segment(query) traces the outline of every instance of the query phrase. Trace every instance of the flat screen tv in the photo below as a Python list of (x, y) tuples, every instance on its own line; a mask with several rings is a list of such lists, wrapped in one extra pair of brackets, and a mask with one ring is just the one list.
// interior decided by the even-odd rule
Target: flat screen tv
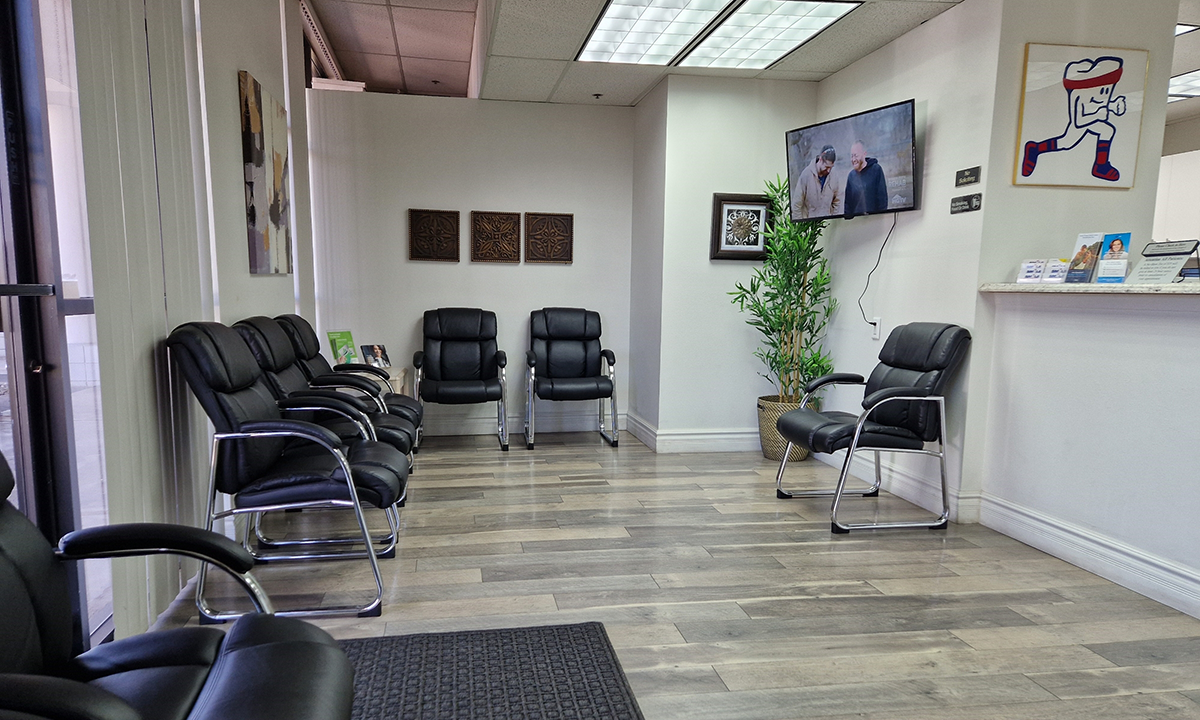
[(872, 214), (916, 209), (915, 186), (914, 101), (908, 100), (853, 115), (788, 131), (786, 138), (791, 215), (794, 221), (853, 217)]

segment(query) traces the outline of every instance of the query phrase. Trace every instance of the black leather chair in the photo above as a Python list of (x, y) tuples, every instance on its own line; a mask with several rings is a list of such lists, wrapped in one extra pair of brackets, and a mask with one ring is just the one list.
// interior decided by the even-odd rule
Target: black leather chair
[[(618, 446), (615, 374), (615, 354), (610, 350), (600, 348), (601, 320), (597, 312), (575, 308), (546, 308), (532, 311), (530, 325), (531, 347), (527, 354), (525, 427), (524, 432), (527, 449), (533, 449), (535, 438), (535, 400), (599, 400), (598, 415), (599, 433), (614, 447)], [(606, 427), (604, 401), (607, 397), (610, 407), (611, 429)]]
[(442, 308), (426, 311), (423, 318), (423, 350), (414, 354), (413, 364), (416, 369), (415, 392), (421, 401), (448, 404), (470, 404), (496, 401), (498, 405), (498, 436), (501, 450), (507, 451), (509, 447), (506, 411), (506, 354), (497, 348), (497, 322), (495, 313), (477, 308)]
[(324, 414), (335, 413), (338, 417), (332, 420), (318, 420), (319, 424), (332, 430), (345, 441), (360, 437), (360, 426), (344, 409), (332, 410), (322, 407), (307, 407), (309, 399), (318, 398), (349, 403), (355, 412), (365, 412), (374, 436), (369, 438), (386, 442), (407, 455), (411, 452), (416, 439), (416, 428), (406, 419), (383, 412), (371, 403), (365, 411), (361, 405), (353, 402), (353, 398), (337, 390), (341, 388), (354, 390), (358, 388), (357, 378), (349, 378), (335, 372), (318, 386), (311, 385), (300, 364), (291, 341), (278, 322), (266, 316), (255, 316), (237, 322), (233, 326), (246, 343), (262, 370), (269, 386), (277, 399), (290, 409), (302, 409)]
[[(333, 432), (310, 422), (283, 418), (281, 410), (249, 348), (235, 330), (216, 322), (191, 322), (179, 326), (166, 338), (172, 362), (178, 363), (188, 383), (215, 427), (210, 465), (210, 483), (206, 528), (211, 530), (215, 521), (241, 514), (251, 515), (242, 544), (262, 562), (335, 558), (366, 558), (375, 578), (376, 596), (370, 603), (359, 606), (297, 610), (285, 614), (321, 615), (354, 613), (364, 617), (380, 615), (383, 589), (377, 561), (376, 542), (367, 527), (362, 504), (384, 509), (391, 529), (384, 554), (393, 554), (397, 527), (395, 505), (405, 497), (408, 472), (407, 458), (388, 444), (359, 439), (346, 444)], [(283, 548), (251, 549), (249, 534), (262, 512), (307, 508), (343, 508), (353, 511), (360, 534), (347, 538), (299, 538), (275, 543)], [(236, 614), (210, 609), (204, 597), (206, 567), (201, 568), (197, 590), (197, 606), (206, 618), (223, 619)], [(217, 492), (231, 496), (231, 509), (218, 510)], [(363, 544), (364, 550), (351, 549), (354, 544)], [(317, 399), (305, 398), (304, 403), (317, 403)], [(307, 550), (295, 553), (296, 546)]]
[[(353, 694), (353, 671), (343, 652), (326, 632), (302, 621), (270, 615), (271, 604), (248, 572), (255, 560), (238, 544), (222, 536), (195, 528), (154, 524), (111, 525), (72, 533), (61, 539), (56, 553), (36, 528), (7, 499), (0, 502), (0, 718), (7, 720), (148, 720), (153, 717), (186, 720), (345, 720), (350, 717)], [(103, 644), (76, 656), (71, 649), (72, 616), (65, 561), (144, 554), (175, 553), (199, 558), (229, 571), (247, 590), (261, 613), (245, 615), (226, 631), (210, 627), (188, 627), (142, 634)], [(7, 462), (0, 456), (0, 498), (8, 498), (15, 484)]]
[[(354, 387), (366, 396), (361, 408), (368, 411), (379, 410), (405, 419), (417, 429), (414, 451), (419, 445), (423, 418), (423, 407), (417, 399), (395, 392), (386, 371), (367, 364), (359, 363), (341, 364), (331, 367), (320, 351), (321, 345), (314, 329), (303, 317), (293, 314), (276, 316), (276, 321), (291, 340), (300, 367), (312, 386), (346, 388), (348, 383), (358, 380)], [(380, 385), (387, 390), (381, 392)]]
[[(894, 328), (879, 354), (880, 362), (867, 380), (858, 374), (836, 373), (818, 378), (807, 384), (801, 408), (781, 415), (776, 426), (788, 443), (777, 474), (777, 498), (832, 496), (831, 529), (836, 534), (864, 528), (916, 528), (945, 529), (949, 515), (945, 446), (946, 441), (944, 388), (967, 355), (971, 337), (967, 330), (956, 325), (918, 322)], [(874, 452), (875, 477), (873, 485), (861, 494), (865, 497), (877, 496), (881, 483), (880, 452), (918, 453), (938, 457), (940, 465), (942, 509), (937, 519), (927, 522), (846, 523), (838, 521), (838, 511), (846, 486), (854, 453), (866, 450)], [(846, 449), (847, 453), (835, 490), (787, 492), (781, 484), (793, 444), (821, 454)], [(821, 389), (832, 384), (865, 384), (861, 415), (835, 411), (820, 412), (807, 407), (812, 396)], [(926, 444), (937, 441), (937, 450), (926, 450)]]

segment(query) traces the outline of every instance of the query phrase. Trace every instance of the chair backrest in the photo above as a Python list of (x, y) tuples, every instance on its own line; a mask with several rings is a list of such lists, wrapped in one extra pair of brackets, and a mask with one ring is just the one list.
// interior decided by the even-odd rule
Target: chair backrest
[(0, 673), (56, 674), (71, 656), (71, 639), (72, 617), (65, 569), (55, 558), (49, 544), (36, 527), (7, 500), (14, 488), (14, 477), (5, 459), (0, 455), (0, 509)]
[(532, 311), (530, 320), (531, 348), (536, 357), (538, 376), (552, 378), (573, 378), (596, 377), (601, 375), (601, 322), (599, 313), (583, 309), (555, 307)]
[[(179, 364), (186, 380), (218, 432), (235, 432), (246, 421), (281, 419), (281, 414), (274, 396), (257, 361), (237, 331), (217, 322), (189, 322), (175, 328), (167, 338), (172, 360)], [(232, 452), (223, 454), (217, 486), (223, 493), (235, 493), (246, 483), (254, 479), (275, 462), (283, 450), (286, 438), (257, 438), (237, 442)]]
[(301, 316), (293, 314), (284, 314), (274, 318), (291, 342), (299, 364), (308, 379), (327, 374), (333, 371), (332, 367), (321, 353), (320, 341), (312, 325)]
[(243, 339), (264, 374), (266, 381), (277, 398), (283, 398), (293, 393), (308, 389), (308, 378), (301, 366), (291, 339), (276, 320), (263, 316), (254, 316), (235, 323), (232, 327)]
[[(971, 339), (970, 332), (956, 325), (924, 322), (915, 322), (895, 328), (889, 335), (879, 355), (880, 364), (873, 371), (867, 381), (865, 391), (867, 396), (881, 389), (896, 387), (915, 387), (929, 390), (932, 395), (943, 395), (945, 386), (965, 358)], [(931, 402), (893, 401), (882, 406), (871, 415), (871, 420), (886, 425), (905, 428), (928, 442), (938, 438), (940, 422), (936, 408)]]
[(494, 312), (475, 308), (441, 308), (424, 312), (423, 322), (423, 347), (424, 355), (423, 372), (426, 378), (435, 381), (488, 380), (498, 377), (498, 366), (496, 361), (497, 343), (497, 320)]

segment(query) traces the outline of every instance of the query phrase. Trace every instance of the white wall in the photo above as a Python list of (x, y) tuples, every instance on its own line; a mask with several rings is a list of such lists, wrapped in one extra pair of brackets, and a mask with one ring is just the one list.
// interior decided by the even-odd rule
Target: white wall
[[(986, 210), (991, 196), (987, 184), (955, 188), (955, 171), (976, 166), (991, 169), (987, 142), (992, 121), (1001, 7), (999, 3), (967, 0), (818, 84), (819, 119), (838, 117), (905, 100), (915, 99), (919, 189), (917, 211), (831, 222), (828, 237), (832, 290), (840, 306), (831, 323), (827, 343), (837, 371), (867, 374), (874, 368), (883, 340), (894, 327), (913, 321), (949, 322), (973, 329), (983, 212), (948, 214), (952, 196), (983, 191)], [(937, 464), (930, 458), (898, 454), (884, 458), (891, 471), (885, 479), (889, 488), (929, 507), (941, 504), (932, 484), (937, 480)], [(963, 380), (970, 368), (964, 368), (947, 393), (951, 488), (958, 488), (965, 409), (968, 399)], [(835, 387), (827, 396), (828, 408), (861, 413), (862, 389), (854, 386)], [(864, 322), (863, 316), (881, 318), (881, 340), (872, 340), (872, 327)], [(880, 264), (867, 285), (867, 276), (878, 259)], [(821, 459), (840, 465), (842, 456)]]
[[(551, 306), (587, 307), (602, 314), (603, 344), (617, 355), (619, 408), (624, 409), (627, 397), (622, 374), (629, 361), (629, 340), (634, 111), (630, 108), (572, 106), (427, 97), (308, 91), (319, 319), (319, 331), (351, 329), (357, 343), (386, 343), (393, 364), (410, 364), (412, 353), (421, 347), (421, 314), (428, 309), (453, 306), (481, 307), (498, 313), (500, 349), (507, 351), (510, 431), (519, 431), (524, 401), (524, 372), (530, 310)], [(470, 211), (573, 213), (574, 217), (573, 265), (475, 263), (470, 261)], [(458, 210), (460, 214), (460, 263), (408, 261), (408, 209)], [(491, 404), (471, 406), (428, 405), (425, 430), (431, 434), (480, 434), (494, 431), (495, 407)], [(595, 402), (539, 403), (538, 430), (591, 429), (595, 427)]]
[(1176, 240), (1200, 238), (1200, 204), (1196, 201), (1200, 196), (1200, 150), (1162, 157), (1156, 199), (1153, 226), (1153, 237), (1157, 240)]
[(758, 448), (756, 397), (775, 393), (772, 385), (757, 374), (766, 368), (751, 354), (758, 345), (758, 335), (728, 297), (737, 281), (747, 282), (756, 263), (709, 259), (713, 193), (763, 193), (765, 180), (785, 174), (784, 132), (813, 121), (816, 87), (811, 82), (765, 81), (673, 75), (666, 79), (667, 90), (662, 255), (662, 301), (659, 418), (650, 443), (660, 452), (706, 449), (754, 449)]
[[(308, 222), (309, 208), (305, 151), (307, 145), (304, 100), (302, 33), (298, 10), (290, 0), (246, 3), (240, 0), (205, 0), (199, 4), (199, 27), (204, 99), (207, 128), (207, 171), (212, 208), (211, 223), (216, 261), (218, 319), (230, 324), (250, 315), (274, 315), (296, 311), (298, 296), (304, 298), (301, 309), (314, 310), (311, 289), (312, 260), (306, 248), (310, 243)], [(247, 70), (276, 101), (288, 107), (293, 140), (290, 160), (293, 183), (292, 201), (297, 222), (292, 229), (292, 245), (300, 250), (293, 267), (296, 275), (251, 275), (249, 271), (238, 79), (238, 71)], [(285, 72), (282, 12), (287, 12), (287, 49), (290, 68)]]

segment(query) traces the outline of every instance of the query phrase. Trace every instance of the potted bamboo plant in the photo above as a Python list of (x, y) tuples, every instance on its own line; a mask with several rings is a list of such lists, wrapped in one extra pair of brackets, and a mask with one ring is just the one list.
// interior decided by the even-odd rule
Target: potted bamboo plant
[[(830, 279), (826, 258), (819, 240), (825, 225), (823, 221), (796, 222), (791, 219), (787, 180), (778, 177), (766, 183), (766, 193), (771, 202), (771, 227), (766, 231), (767, 253), (761, 268), (756, 268), (747, 286), (739, 282), (731, 293), (735, 305), (750, 315), (747, 322), (762, 334), (762, 344), (754, 353), (766, 366), (770, 373), (759, 373), (776, 385), (778, 395), (760, 397), (757, 402), (761, 445), (765, 458), (780, 460), (787, 445), (776, 429), (776, 422), (783, 413), (800, 407), (804, 386), (811, 380), (833, 371), (832, 361), (822, 344), (829, 319), (837, 304), (830, 292)], [(807, 456), (807, 451), (794, 447), (789, 460), (800, 460)]]

